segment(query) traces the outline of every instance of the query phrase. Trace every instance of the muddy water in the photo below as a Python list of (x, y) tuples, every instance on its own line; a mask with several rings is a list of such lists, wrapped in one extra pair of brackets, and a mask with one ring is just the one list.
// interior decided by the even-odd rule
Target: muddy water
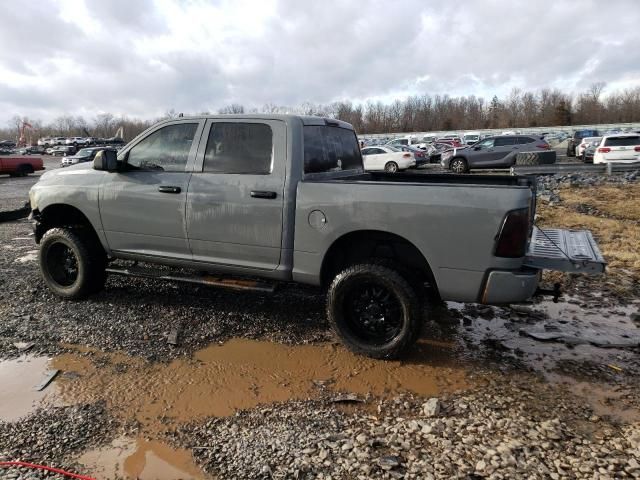
[(187, 450), (174, 449), (160, 442), (141, 439), (134, 440), (126, 438), (117, 438), (111, 445), (87, 452), (76, 460), (98, 480), (110, 480), (116, 478), (122, 478), (144, 480), (172, 480), (176, 479), (189, 480), (202, 480), (206, 478), (202, 472), (193, 462), (191, 454)]
[(45, 377), (50, 359), (46, 357), (25, 357), (17, 358), (19, 359), (0, 361), (0, 421), (12, 421), (28, 414), (44, 401), (48, 397), (55, 396), (56, 386), (51, 384), (43, 391), (39, 392), (34, 389)]
[(95, 353), (93, 357), (67, 354), (52, 359), (52, 367), (78, 373), (58, 380), (58, 389), (63, 400), (70, 403), (89, 402), (106, 399), (112, 412), (125, 418), (139, 420), (146, 432), (164, 430), (167, 423), (179, 423), (209, 416), (228, 416), (239, 410), (273, 402), (318, 397), (321, 387), (333, 392), (350, 392), (364, 396), (368, 394), (384, 395), (407, 391), (427, 396), (465, 388), (467, 384), (464, 369), (450, 365), (449, 359), (451, 344), (421, 344), (412, 357), (404, 362), (385, 362), (354, 355), (340, 346), (330, 345), (288, 346), (270, 342), (242, 339), (233, 339), (221, 345), (213, 345), (196, 353), (192, 359), (177, 359), (168, 364), (148, 364), (139, 359), (120, 354)]

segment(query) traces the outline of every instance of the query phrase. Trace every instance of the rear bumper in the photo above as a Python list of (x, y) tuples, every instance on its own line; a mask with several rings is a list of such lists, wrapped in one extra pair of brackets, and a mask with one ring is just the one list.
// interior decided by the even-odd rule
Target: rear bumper
[(493, 270), (488, 273), (481, 295), (480, 303), (487, 304), (502, 304), (520, 302), (528, 299), (533, 296), (537, 289), (540, 277), (540, 271), (533, 269), (525, 269), (521, 270), (513, 271)]

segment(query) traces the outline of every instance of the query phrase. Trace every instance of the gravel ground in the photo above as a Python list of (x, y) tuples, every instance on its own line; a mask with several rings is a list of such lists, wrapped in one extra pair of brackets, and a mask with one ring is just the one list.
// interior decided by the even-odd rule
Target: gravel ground
[(175, 442), (193, 450), (196, 459), (208, 471), (224, 478), (421, 478), (621, 478), (640, 478), (640, 431), (637, 426), (619, 426), (605, 421), (579, 402), (564, 397), (548, 385), (529, 379), (515, 377), (492, 380), (480, 390), (438, 399), (426, 399), (399, 396), (389, 401), (378, 403), (376, 413), (346, 413), (318, 402), (298, 402), (260, 408), (233, 416), (184, 427), (174, 437)]

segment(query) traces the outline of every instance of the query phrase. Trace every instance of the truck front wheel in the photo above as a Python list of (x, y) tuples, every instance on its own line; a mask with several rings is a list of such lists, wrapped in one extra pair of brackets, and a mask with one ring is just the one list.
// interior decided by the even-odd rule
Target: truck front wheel
[(87, 232), (65, 228), (52, 228), (43, 235), (40, 245), (39, 256), (39, 263), (43, 279), (50, 289), (59, 296), (68, 299), (78, 299), (83, 298), (102, 289), (106, 278), (105, 270), (106, 266), (106, 257), (99, 243)]
[(422, 324), (420, 304), (416, 291), (407, 280), (397, 271), (389, 267), (377, 264), (360, 264), (345, 269), (336, 276), (329, 289), (327, 299), (327, 311), (329, 322), (336, 333), (347, 347), (354, 352), (379, 359), (395, 359), (408, 349), (418, 338)]

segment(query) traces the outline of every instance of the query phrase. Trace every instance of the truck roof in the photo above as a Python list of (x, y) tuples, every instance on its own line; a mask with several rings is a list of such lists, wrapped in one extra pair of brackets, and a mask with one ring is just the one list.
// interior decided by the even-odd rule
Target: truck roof
[(254, 120), (281, 120), (288, 123), (294, 120), (298, 120), (304, 125), (322, 125), (337, 126), (348, 129), (354, 130), (352, 125), (346, 122), (340, 120), (324, 117), (287, 114), (273, 114), (264, 113), (260, 114), (230, 114), (208, 115), (197, 115), (174, 118), (164, 120), (157, 123), (161, 123), (183, 119), (214, 119), (218, 120), (231, 119)]

